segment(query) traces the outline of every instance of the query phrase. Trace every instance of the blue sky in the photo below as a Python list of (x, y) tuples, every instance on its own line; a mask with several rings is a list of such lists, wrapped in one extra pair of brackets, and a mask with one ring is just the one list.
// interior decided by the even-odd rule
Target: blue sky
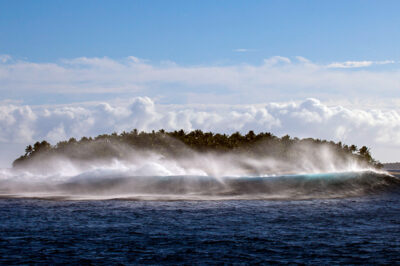
[(42, 1), (0, 1), (0, 166), (8, 165), (15, 157), (23, 152), (25, 145), (44, 139), (55, 142), (72, 137), (88, 136), (133, 129), (150, 130), (159, 128), (192, 130), (199, 129), (218, 131), (270, 131), (275, 134), (330, 139), (360, 146), (368, 145), (377, 159), (384, 161), (400, 161), (400, 15), (400, 1), (112, 1)]
[[(171, 60), (180, 64), (228, 64), (241, 62), (252, 63), (260, 63), (261, 59), (277, 55), (282, 55), (287, 57), (300, 55), (314, 61), (323, 62), (355, 60), (380, 60), (400, 57), (400, 19), (398, 15), (400, 8), (400, 1), (73, 1), (0, 1), (0, 52), (19, 58), (25, 58), (36, 62), (53, 61), (61, 58), (90, 57), (105, 57), (118, 58), (133, 55), (155, 61)], [(249, 49), (249, 52), (235, 52), (234, 49)]]

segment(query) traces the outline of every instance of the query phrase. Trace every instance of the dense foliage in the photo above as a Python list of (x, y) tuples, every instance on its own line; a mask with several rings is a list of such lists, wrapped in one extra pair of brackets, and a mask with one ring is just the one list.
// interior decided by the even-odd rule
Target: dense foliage
[(148, 132), (139, 132), (135, 129), (130, 132), (115, 133), (100, 135), (94, 138), (82, 137), (78, 142), (74, 137), (66, 141), (62, 141), (53, 146), (45, 140), (26, 147), (25, 154), (14, 161), (12, 166), (17, 167), (22, 166), (32, 161), (36, 158), (42, 158), (48, 155), (60, 155), (69, 157), (70, 159), (83, 160), (115, 157), (120, 158), (124, 156), (123, 150), (127, 147), (137, 151), (152, 151), (163, 155), (174, 156), (185, 156), (193, 150), (201, 153), (206, 152), (243, 154), (254, 157), (265, 156), (281, 159), (295, 160), (302, 150), (297, 147), (311, 147), (315, 149), (322, 147), (329, 147), (339, 157), (345, 158), (351, 157), (370, 166), (380, 168), (382, 165), (371, 157), (369, 149), (365, 146), (358, 149), (355, 145), (345, 145), (340, 142), (336, 143), (332, 141), (308, 138), (304, 139), (292, 138), (287, 135), (280, 138), (270, 133), (262, 133), (256, 134), (250, 130), (245, 136), (238, 132), (228, 135), (196, 130), (189, 132), (181, 131), (166, 132), (163, 130)]

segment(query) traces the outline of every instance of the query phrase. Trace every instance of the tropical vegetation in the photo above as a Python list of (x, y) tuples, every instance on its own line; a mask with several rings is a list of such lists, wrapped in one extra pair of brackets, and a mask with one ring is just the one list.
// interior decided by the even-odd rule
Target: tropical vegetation
[(127, 147), (134, 151), (145, 151), (156, 152), (165, 156), (186, 156), (192, 152), (226, 154), (226, 153), (241, 154), (251, 157), (265, 157), (293, 161), (300, 157), (305, 150), (310, 154), (318, 155), (314, 152), (323, 147), (328, 148), (335, 153), (336, 157), (345, 159), (352, 158), (371, 167), (379, 168), (383, 165), (371, 157), (370, 148), (363, 146), (359, 148), (354, 145), (348, 145), (338, 142), (309, 138), (293, 138), (288, 135), (279, 137), (267, 132), (255, 133), (251, 131), (244, 135), (238, 132), (229, 135), (198, 130), (187, 132), (183, 130), (168, 132), (164, 130), (145, 132), (135, 129), (129, 132), (105, 134), (94, 137), (82, 137), (79, 141), (74, 138), (52, 145), (45, 140), (27, 146), (24, 154), (13, 162), (13, 167), (21, 167), (48, 156), (55, 155), (63, 156), (77, 160), (105, 159), (110, 158), (123, 158), (126, 154)]

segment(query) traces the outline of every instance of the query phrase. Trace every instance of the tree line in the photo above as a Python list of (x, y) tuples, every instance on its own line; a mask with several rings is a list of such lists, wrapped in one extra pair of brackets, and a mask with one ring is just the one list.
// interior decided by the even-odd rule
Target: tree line
[(13, 162), (13, 167), (23, 166), (37, 158), (42, 158), (49, 155), (64, 155), (70, 158), (80, 160), (84, 160), (100, 158), (110, 158), (115, 157), (120, 158), (124, 156), (123, 147), (129, 147), (136, 150), (147, 151), (153, 151), (164, 155), (173, 156), (186, 156), (188, 152), (193, 150), (201, 153), (203, 152), (226, 153), (231, 152), (255, 157), (262, 156), (269, 156), (279, 159), (296, 159), (296, 156), (301, 156), (301, 149), (296, 149), (296, 147), (311, 147), (315, 149), (321, 148), (322, 146), (327, 147), (334, 151), (337, 156), (345, 159), (350, 157), (376, 168), (381, 168), (382, 164), (372, 158), (369, 147), (363, 146), (359, 148), (355, 145), (348, 145), (338, 142), (309, 138), (300, 139), (295, 137), (293, 138), (288, 135), (282, 137), (278, 137), (268, 132), (262, 132), (257, 134), (251, 131), (244, 135), (239, 132), (231, 134), (224, 134), (208, 132), (197, 130), (187, 132), (183, 130), (167, 132), (162, 129), (158, 131), (145, 132), (134, 129), (129, 132), (107, 134), (103, 134), (96, 137), (83, 137), (79, 140), (72, 138), (66, 141), (60, 141), (56, 145), (52, 145), (45, 140), (26, 146), (25, 153)]

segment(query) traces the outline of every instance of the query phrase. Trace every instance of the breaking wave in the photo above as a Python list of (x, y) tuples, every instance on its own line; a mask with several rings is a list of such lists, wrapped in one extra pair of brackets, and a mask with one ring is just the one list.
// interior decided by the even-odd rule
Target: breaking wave
[[(328, 198), (359, 196), (393, 190), (399, 191), (400, 183), (399, 178), (390, 174), (369, 169), (355, 160), (340, 157), (332, 150), (324, 147), (315, 149), (305, 146), (295, 152), (288, 152), (293, 156), (286, 160), (270, 157), (252, 157), (237, 153), (200, 153), (188, 150), (176, 156), (164, 156), (154, 152), (129, 149), (124, 145), (111, 146), (118, 152), (123, 152), (123, 156), (105, 159), (68, 156), (38, 156), (33, 163), (26, 166), (0, 170), (0, 197), (29, 197), (53, 199), (120, 199), (153, 200), (212, 200), (235, 199), (295, 199)], [(91, 147), (83, 145), (77, 152), (83, 152)], [(91, 149), (88, 154), (96, 154)]]
[(303, 174), (260, 176), (224, 176), (220, 177), (204, 175), (129, 175), (129, 171), (105, 170), (98, 169), (70, 176), (63, 176), (57, 175), (42, 177), (28, 173), (16, 173), (11, 170), (3, 169), (1, 173), (0, 186), (0, 197), (21, 197), (51, 199), (90, 200), (117, 199), (144, 200), (219, 200), (242, 199), (300, 199), (352, 197), (391, 191), (400, 191), (400, 179), (387, 173), (371, 171), (360, 171), (313, 174)]

